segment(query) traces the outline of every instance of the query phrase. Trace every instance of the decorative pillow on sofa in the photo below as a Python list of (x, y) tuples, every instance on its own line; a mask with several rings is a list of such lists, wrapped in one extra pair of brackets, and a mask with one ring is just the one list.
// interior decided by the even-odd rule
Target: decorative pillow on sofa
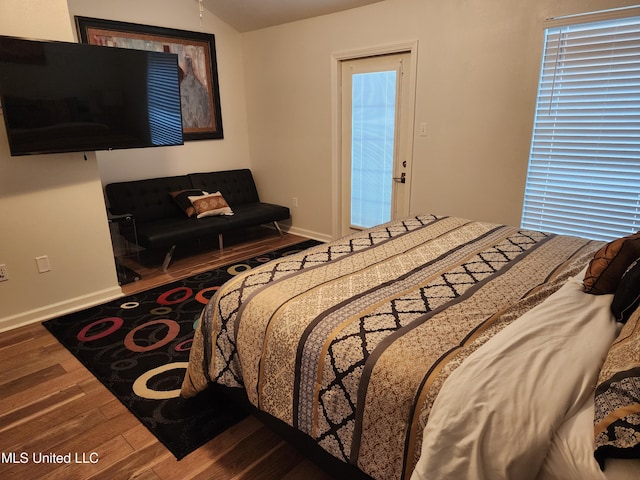
[(611, 306), (611, 310), (618, 322), (624, 322), (628, 321), (629, 317), (640, 304), (640, 259), (634, 262), (624, 274), (616, 290)]
[(233, 215), (233, 212), (219, 191), (212, 194), (207, 194), (200, 196), (190, 196), (188, 197), (196, 211), (196, 217), (201, 218), (209, 216), (222, 215)]
[(185, 190), (170, 192), (169, 194), (188, 217), (192, 217), (196, 215), (196, 211), (192, 203), (189, 199), (189, 196), (202, 196), (208, 193), (204, 191), (199, 189), (189, 189)]
[(640, 458), (640, 309), (635, 309), (610, 349), (601, 370), (595, 392), (595, 415), (594, 419), (595, 457), (603, 470), (607, 458)]
[(585, 288), (585, 292), (593, 294), (609, 294), (614, 293), (624, 273), (633, 262), (640, 257), (640, 231), (638, 233), (617, 239), (604, 245), (601, 249), (596, 252), (586, 271), (583, 283)]

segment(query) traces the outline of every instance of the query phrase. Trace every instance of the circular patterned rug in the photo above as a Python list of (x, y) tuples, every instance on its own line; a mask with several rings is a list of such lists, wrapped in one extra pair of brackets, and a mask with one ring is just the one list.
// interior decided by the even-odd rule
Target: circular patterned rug
[(44, 326), (77, 358), (179, 459), (183, 457), (246, 416), (249, 409), (236, 399), (231, 400), (220, 389), (213, 386), (196, 397), (186, 400), (178, 395), (187, 364), (194, 330), (203, 307), (221, 285), (232, 276), (261, 264), (319, 243), (313, 239), (298, 244), (193, 276), (189, 278), (75, 313), (44, 322)]

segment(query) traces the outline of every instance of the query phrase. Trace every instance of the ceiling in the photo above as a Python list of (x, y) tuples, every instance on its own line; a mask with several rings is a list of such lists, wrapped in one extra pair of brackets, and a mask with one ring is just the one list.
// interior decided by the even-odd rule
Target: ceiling
[(239, 31), (244, 32), (304, 19), (337, 12), (378, 2), (383, 0), (203, 0), (204, 8)]

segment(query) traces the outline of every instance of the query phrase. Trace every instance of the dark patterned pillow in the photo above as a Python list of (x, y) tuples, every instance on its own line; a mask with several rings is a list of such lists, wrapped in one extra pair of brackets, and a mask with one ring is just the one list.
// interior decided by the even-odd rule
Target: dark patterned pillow
[(640, 305), (640, 261), (636, 260), (628, 270), (624, 274), (615, 292), (611, 307), (611, 310), (618, 322), (626, 322), (635, 309)]
[(599, 376), (595, 394), (595, 411), (594, 424), (595, 446), (594, 456), (603, 470), (607, 458), (640, 458), (640, 309), (636, 309), (632, 314), (608, 352)]
[(192, 217), (196, 215), (196, 211), (188, 196), (200, 196), (208, 193), (202, 190), (198, 189), (189, 189), (185, 190), (170, 192), (169, 194), (188, 217)]
[(632, 235), (620, 238), (608, 243), (598, 250), (589, 264), (583, 281), (585, 292), (593, 294), (610, 294), (615, 292), (618, 285), (623, 274), (634, 261), (640, 257), (640, 232)]

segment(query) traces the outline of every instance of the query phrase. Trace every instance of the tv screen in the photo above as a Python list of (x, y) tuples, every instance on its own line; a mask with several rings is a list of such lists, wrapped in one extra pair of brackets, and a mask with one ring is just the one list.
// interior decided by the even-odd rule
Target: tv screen
[(178, 145), (183, 143), (181, 109), (177, 58), (175, 54), (72, 43), (29, 40), (0, 36), (0, 96), (11, 155), (21, 155)]

